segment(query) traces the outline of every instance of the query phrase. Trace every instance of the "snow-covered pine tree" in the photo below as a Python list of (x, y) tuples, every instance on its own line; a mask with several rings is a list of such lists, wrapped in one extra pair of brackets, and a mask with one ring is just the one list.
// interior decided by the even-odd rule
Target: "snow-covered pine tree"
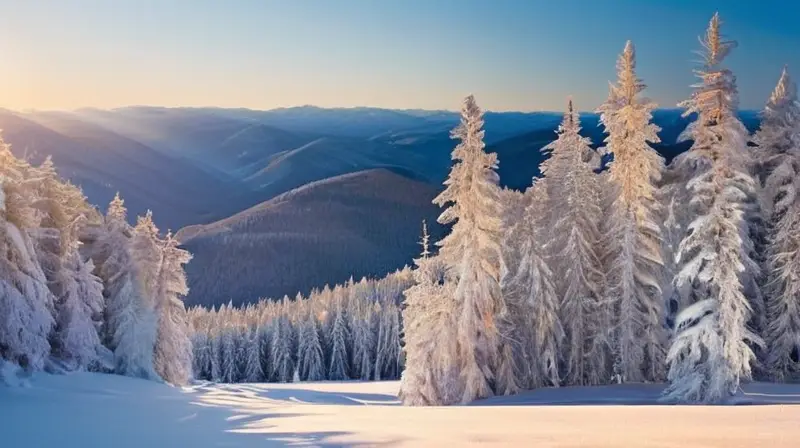
[(519, 344), (516, 355), (521, 385), (527, 388), (534, 388), (546, 386), (558, 386), (561, 382), (559, 371), (559, 359), (565, 334), (559, 315), (559, 298), (556, 291), (554, 277), (548, 263), (547, 250), (547, 208), (548, 203), (546, 181), (534, 179), (532, 186), (527, 189), (520, 204), (522, 212), (518, 223), (506, 233), (507, 237), (506, 246), (513, 246), (519, 259), (514, 268), (504, 279), (504, 290), (509, 304), (513, 309), (514, 338)]
[(262, 318), (259, 323), (258, 338), (259, 338), (260, 350), (261, 367), (264, 377), (264, 381), (269, 381), (272, 370), (272, 366), (270, 357), (273, 329), (272, 321), (268, 323)]
[(210, 368), (209, 375), (209, 380), (215, 382), (222, 382), (222, 331), (219, 313), (215, 313), (214, 319), (212, 320), (213, 326), (209, 331)]
[(571, 100), (558, 131), (558, 139), (543, 148), (543, 152), (550, 152), (550, 157), (541, 165), (547, 186), (548, 208), (553, 215), (551, 225), (559, 231), (552, 233), (550, 244), (553, 261), (551, 270), (558, 272), (557, 291), (559, 295), (560, 318), (565, 332), (563, 359), (565, 363), (565, 380), (568, 385), (591, 385), (605, 383), (610, 379), (608, 328), (609, 315), (606, 304), (601, 301), (602, 286), (604, 282), (601, 261), (598, 253), (601, 236), (598, 227), (601, 216), (599, 182), (591, 163), (593, 157), (589, 139), (580, 135), (580, 118)]
[(133, 230), (133, 235), (131, 247), (136, 270), (136, 280), (141, 291), (142, 299), (150, 309), (155, 309), (162, 255), (158, 229), (153, 220), (152, 213), (149, 209), (144, 216), (138, 216), (136, 225)]
[(42, 369), (51, 348), (47, 338), (54, 325), (52, 314), (54, 299), (47, 287), (45, 276), (38, 262), (28, 231), (37, 226), (33, 205), (36, 196), (30, 186), (26, 184), (31, 168), (27, 163), (15, 157), (6, 143), (0, 137), (0, 252), (4, 254), (0, 258), (0, 357), (31, 371)]
[(330, 353), (328, 369), (328, 379), (334, 381), (348, 379), (349, 369), (348, 341), (350, 338), (350, 331), (347, 327), (344, 309), (341, 297), (336, 297), (333, 311), (335, 314), (333, 318), (329, 340), (330, 346)]
[(774, 205), (778, 198), (786, 195), (785, 187), (794, 181), (791, 164), (793, 152), (797, 147), (797, 141), (800, 125), (800, 105), (797, 101), (797, 86), (792, 79), (788, 70), (785, 66), (778, 82), (761, 114), (761, 126), (753, 137), (753, 142), (758, 145), (758, 164), (763, 178), (764, 190), (762, 196), (762, 207), (768, 220), (773, 221)]
[(796, 86), (789, 75), (786, 67), (762, 114), (761, 127), (753, 139), (759, 146), (760, 165), (766, 174), (762, 199), (769, 226), (769, 235), (767, 249), (768, 295), (765, 336), (766, 342), (766, 366), (771, 377), (780, 381), (800, 379), (800, 278), (796, 277), (800, 269), (800, 105), (797, 101)]
[[(508, 221), (515, 213), (509, 212), (508, 208), (524, 208), (524, 197), (517, 196), (513, 191), (505, 188), (500, 191), (501, 225), (503, 230), (501, 238), (501, 255), (503, 262), (500, 267), (501, 308), (497, 315), (496, 324), (500, 339), (498, 364), (495, 371), (494, 392), (499, 395), (510, 395), (518, 393), (523, 387), (524, 378), (520, 374), (520, 345), (522, 325), (519, 324), (520, 310), (518, 304), (512, 303), (512, 297), (508, 294), (506, 282), (510, 268), (516, 270), (519, 266), (519, 260), (513, 257), (518, 255), (517, 251), (511, 250), (507, 244), (508, 236), (514, 231), (507, 227)], [(509, 267), (508, 262), (512, 263)]]
[[(115, 349), (115, 355), (118, 373), (146, 378), (159, 378), (154, 366), (154, 353), (158, 324), (158, 317), (155, 310), (156, 285), (160, 260), (158, 241), (158, 230), (152, 220), (152, 213), (148, 211), (144, 217), (138, 217), (136, 226), (131, 231), (131, 238), (126, 241), (121, 238), (112, 257), (130, 258), (126, 262), (130, 265), (121, 268), (119, 275), (124, 283), (118, 286), (123, 290), (117, 293), (119, 297), (114, 300), (121, 309), (117, 310), (127, 327), (120, 329), (121, 324), (115, 325), (122, 333)], [(117, 222), (111, 226), (120, 226)]]
[(137, 279), (138, 271), (132, 250), (133, 230), (126, 221), (126, 211), (123, 201), (118, 194), (110, 204), (102, 227), (90, 250), (92, 258), (96, 266), (96, 273), (103, 281), (106, 304), (104, 342), (114, 353), (115, 373), (149, 379), (159, 378), (153, 367), (153, 351), (157, 326), (156, 316), (149, 300), (145, 297)]
[(496, 154), (484, 152), (483, 113), (471, 94), (464, 101), (461, 111), (461, 123), (451, 132), (451, 138), (461, 140), (452, 153), (452, 158), (455, 162), (445, 183), (446, 189), (434, 199), (434, 203), (445, 208), (438, 221), (443, 225), (452, 224), (452, 232), (436, 244), (440, 247), (439, 256), (449, 271), (449, 276), (456, 284), (454, 302), (458, 308), (454, 313), (458, 318), (459, 361), (463, 384), (461, 402), (465, 403), (492, 395), (501, 344), (497, 321), (497, 316), (503, 307), (499, 281), (501, 265), (500, 236), (501, 225)]
[(96, 322), (104, 310), (102, 287), (90, 272), (86, 276), (85, 265), (79, 252), (78, 235), (93, 213), (85, 197), (79, 188), (59, 179), (51, 159), (47, 157), (41, 166), (35, 169), (32, 182), (35, 186), (37, 198), (35, 205), (40, 226), (29, 231), (34, 243), (38, 260), (48, 281), (48, 286), (55, 298), (54, 316), (56, 323), (55, 332), (50, 335), (52, 355), (66, 368), (72, 370), (85, 369), (96, 362), (106, 351), (101, 345)]
[(259, 335), (259, 331), (257, 327), (253, 327), (249, 330), (245, 345), (246, 355), (246, 363), (244, 371), (244, 381), (250, 383), (261, 382), (265, 380), (261, 359), (261, 348)]
[(273, 335), (270, 358), (272, 369), (272, 380), (278, 382), (290, 382), (295, 368), (295, 361), (293, 357), (294, 349), (294, 332), (291, 323), (287, 316), (280, 316), (273, 324), (275, 327)]
[(680, 315), (676, 334), (668, 355), (670, 385), (665, 392), (664, 399), (670, 401), (719, 402), (735, 392), (741, 380), (749, 377), (754, 354), (748, 343), (760, 341), (746, 326), (752, 309), (744, 293), (742, 279), (747, 269), (754, 264), (750, 258), (749, 226), (745, 219), (745, 209), (750, 198), (754, 197), (755, 180), (749, 174), (749, 157), (746, 146), (748, 132), (737, 116), (737, 89), (734, 75), (721, 64), (736, 43), (722, 39), (719, 16), (714, 14), (703, 41), (704, 67), (696, 72), (701, 80), (691, 98), (681, 104), (686, 110), (685, 115), (697, 113), (697, 118), (684, 132), (683, 137), (693, 140), (691, 150), (676, 159), (677, 169), (689, 175), (686, 186), (691, 195), (690, 205), (695, 215), (678, 250), (681, 269), (675, 280), (677, 285), (688, 285), (689, 303), (703, 301), (703, 314), (710, 314), (703, 320), (702, 331), (692, 329), (682, 332)]
[(178, 247), (178, 242), (169, 231), (164, 240), (159, 241), (160, 261), (155, 300), (156, 304), (155, 308), (158, 315), (158, 325), (154, 356), (154, 360), (156, 372), (166, 381), (172, 384), (183, 385), (188, 383), (192, 376), (192, 348), (189, 336), (189, 323), (182, 297), (186, 296), (189, 291), (183, 265), (189, 262), (192, 257), (189, 252)]
[(307, 381), (320, 381), (325, 379), (325, 364), (323, 351), (319, 335), (319, 326), (313, 310), (309, 310), (307, 317), (301, 324), (300, 340), (298, 342), (298, 370), (300, 380)]
[(84, 262), (76, 250), (69, 252), (69, 258), (63, 263), (61, 276), (69, 276), (60, 278), (60, 297), (57, 308), (57, 321), (55, 338), (59, 341), (57, 345), (60, 349), (60, 359), (67, 363), (67, 367), (73, 370), (92, 368), (99, 368), (102, 364), (106, 369), (114, 366), (106, 366), (104, 361), (110, 357), (106, 348), (102, 346), (99, 336), (101, 317), (104, 310), (103, 285), (99, 278), (93, 274), (94, 265), (91, 260)]
[(651, 122), (655, 103), (639, 97), (645, 86), (636, 74), (635, 48), (629, 40), (617, 62), (617, 83), (611, 86), (611, 94), (598, 110), (607, 134), (605, 152), (614, 155), (608, 171), (609, 181), (615, 191), (606, 238), (607, 271), (605, 298), (612, 309), (614, 376), (621, 382), (659, 381), (665, 376), (664, 365), (667, 337), (664, 327), (666, 312), (660, 288), (661, 272), (663, 261), (661, 250), (661, 232), (657, 219), (659, 208), (656, 183), (660, 181), (663, 168), (663, 158), (649, 145), (660, 141), (657, 135), (660, 128)]
[(193, 327), (191, 340), (193, 351), (193, 377), (197, 379), (207, 380), (211, 381), (211, 366), (210, 345), (210, 341), (207, 330), (201, 330)]
[(239, 370), (237, 362), (237, 358), (235, 334), (236, 330), (233, 326), (227, 325), (222, 331), (220, 337), (220, 377), (219, 381), (225, 383), (233, 383), (237, 382), (239, 375)]
[(438, 257), (430, 257), (427, 228), (423, 225), (422, 255), (414, 261), (417, 267), (414, 271), (415, 284), (404, 291), (405, 298), (403, 310), (404, 342), (403, 350), (405, 354), (406, 366), (400, 378), (399, 398), (406, 406), (430, 406), (452, 404), (461, 399), (460, 381), (456, 378), (446, 376), (444, 372), (454, 370), (456, 362), (456, 347), (453, 310), (452, 295), (444, 293), (444, 266)]
[[(234, 382), (245, 382), (247, 365), (248, 361), (249, 329), (239, 321), (235, 328), (234, 335), (235, 359), (237, 376)], [(245, 316), (241, 315), (237, 316), (241, 318)]]
[(351, 308), (349, 312), (352, 337), (352, 377), (357, 379), (366, 380), (371, 379), (372, 370), (374, 365), (376, 342), (372, 328), (372, 324), (374, 316), (369, 297), (367, 295), (367, 285), (365, 279), (356, 286), (355, 296), (351, 300)]
[(400, 332), (400, 313), (399, 308), (393, 300), (382, 305), (379, 313), (378, 334), (376, 341), (376, 355), (375, 368), (373, 377), (375, 380), (388, 379), (398, 379), (403, 368), (402, 362), (402, 352)]
[(800, 104), (798, 104), (797, 87), (785, 66), (778, 82), (761, 114), (761, 122), (760, 127), (753, 137), (753, 142), (758, 145), (757, 155), (760, 179), (764, 186), (762, 197), (762, 208), (768, 220), (773, 221), (774, 205), (779, 196), (785, 196), (784, 188), (793, 181), (791, 170), (785, 171), (787, 160), (792, 158), (795, 149), (800, 119)]

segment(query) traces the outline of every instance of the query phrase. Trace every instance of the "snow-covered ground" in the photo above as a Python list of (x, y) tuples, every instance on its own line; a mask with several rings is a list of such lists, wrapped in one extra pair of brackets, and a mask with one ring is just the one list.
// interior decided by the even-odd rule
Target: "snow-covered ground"
[(11, 388), (0, 386), (0, 446), (7, 447), (191, 447), (340, 446), (466, 446), (480, 444), (504, 446), (557, 447), (762, 447), (797, 447), (800, 436), (800, 405), (800, 386), (750, 384), (736, 401), (741, 404), (780, 404), (759, 406), (652, 406), (661, 389), (657, 386), (612, 386), (608, 387), (545, 389), (511, 397), (494, 398), (466, 406), (427, 408), (401, 407), (395, 397), (398, 382), (359, 382), (219, 385), (204, 383), (180, 390), (152, 382), (110, 375), (81, 373), (63, 376), (37, 375), (28, 387)]

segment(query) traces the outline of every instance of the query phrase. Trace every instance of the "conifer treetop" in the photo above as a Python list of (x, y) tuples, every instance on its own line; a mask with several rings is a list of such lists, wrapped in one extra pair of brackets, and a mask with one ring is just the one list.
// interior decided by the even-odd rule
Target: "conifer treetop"
[(636, 75), (636, 54), (634, 45), (632, 41), (628, 40), (622, 53), (619, 57), (617, 62), (618, 82), (616, 89), (617, 97), (624, 102), (624, 105), (633, 105), (636, 101), (636, 97), (646, 87)]
[(737, 45), (735, 41), (725, 40), (721, 32), (722, 23), (717, 12), (710, 22), (704, 37), (700, 38), (700, 42), (703, 48), (698, 54), (702, 57), (702, 68), (694, 72), (701, 79), (701, 83), (691, 86), (696, 89), (689, 100), (681, 102), (678, 106), (686, 108), (685, 116), (695, 113), (699, 114), (698, 121), (712, 124), (721, 122), (727, 117), (734, 116), (738, 105), (738, 94), (736, 86), (736, 78), (730, 70), (722, 66), (723, 61)]
[(764, 109), (761, 113), (762, 122), (761, 129), (756, 135), (755, 139), (759, 145), (765, 144), (768, 145), (772, 142), (760, 142), (759, 139), (764, 137), (763, 130), (771, 128), (792, 128), (796, 127), (796, 123), (800, 118), (800, 105), (798, 105), (797, 88), (789, 73), (788, 69), (785, 65), (782, 70), (781, 75), (766, 104)]
[(422, 258), (426, 258), (430, 255), (429, 246), (429, 235), (427, 229), (426, 221), (423, 218), (422, 225), (422, 238), (419, 244), (422, 246), (422, 250), (421, 254)]
[(154, 238), (158, 236), (158, 229), (155, 224), (152, 218), (152, 211), (148, 209), (144, 216), (140, 216), (137, 218), (136, 231), (139, 233), (146, 234)]
[(110, 219), (125, 222), (127, 214), (127, 210), (124, 204), (124, 201), (121, 197), (119, 192), (117, 192), (112, 200), (109, 204), (106, 216)]

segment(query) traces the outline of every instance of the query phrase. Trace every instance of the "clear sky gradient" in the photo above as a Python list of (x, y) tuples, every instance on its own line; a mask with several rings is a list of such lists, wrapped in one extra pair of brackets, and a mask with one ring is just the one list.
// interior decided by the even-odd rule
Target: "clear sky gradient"
[(689, 94), (697, 40), (714, 11), (720, 10), (726, 34), (740, 43), (728, 62), (739, 80), (743, 108), (761, 108), (785, 63), (800, 76), (800, 6), (789, 0), (483, 0), (0, 0), (0, 107), (15, 109), (70, 109), (82, 107), (109, 108), (128, 105), (240, 107), (266, 109), (310, 104), (326, 107), (371, 106), (393, 108), (458, 109), (462, 97), (473, 92), (482, 106), (492, 110), (561, 110), (566, 96), (571, 94), (582, 111), (595, 108), (607, 94), (607, 82), (615, 77), (614, 63), (627, 38), (633, 40), (638, 50), (639, 74), (649, 86), (647, 94), (663, 107), (672, 107)]

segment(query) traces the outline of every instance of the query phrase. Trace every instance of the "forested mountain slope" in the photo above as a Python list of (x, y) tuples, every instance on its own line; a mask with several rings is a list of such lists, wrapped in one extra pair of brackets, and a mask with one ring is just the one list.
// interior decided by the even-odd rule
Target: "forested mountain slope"
[(211, 305), (231, 301), (235, 304), (252, 302), (261, 297), (280, 297), (285, 294), (306, 293), (312, 288), (346, 281), (351, 275), (356, 278), (381, 275), (409, 263), (419, 252), (418, 242), (423, 218), (428, 221), (429, 227), (438, 239), (443, 230), (434, 224), (440, 209), (431, 203), (438, 190), (437, 186), (413, 180), (386, 169), (375, 169), (340, 176), (303, 186), (223, 220), (208, 225), (184, 227), (178, 235), (183, 244), (195, 257), (186, 269), (191, 287), (186, 303), (190, 305), (202, 304)]

